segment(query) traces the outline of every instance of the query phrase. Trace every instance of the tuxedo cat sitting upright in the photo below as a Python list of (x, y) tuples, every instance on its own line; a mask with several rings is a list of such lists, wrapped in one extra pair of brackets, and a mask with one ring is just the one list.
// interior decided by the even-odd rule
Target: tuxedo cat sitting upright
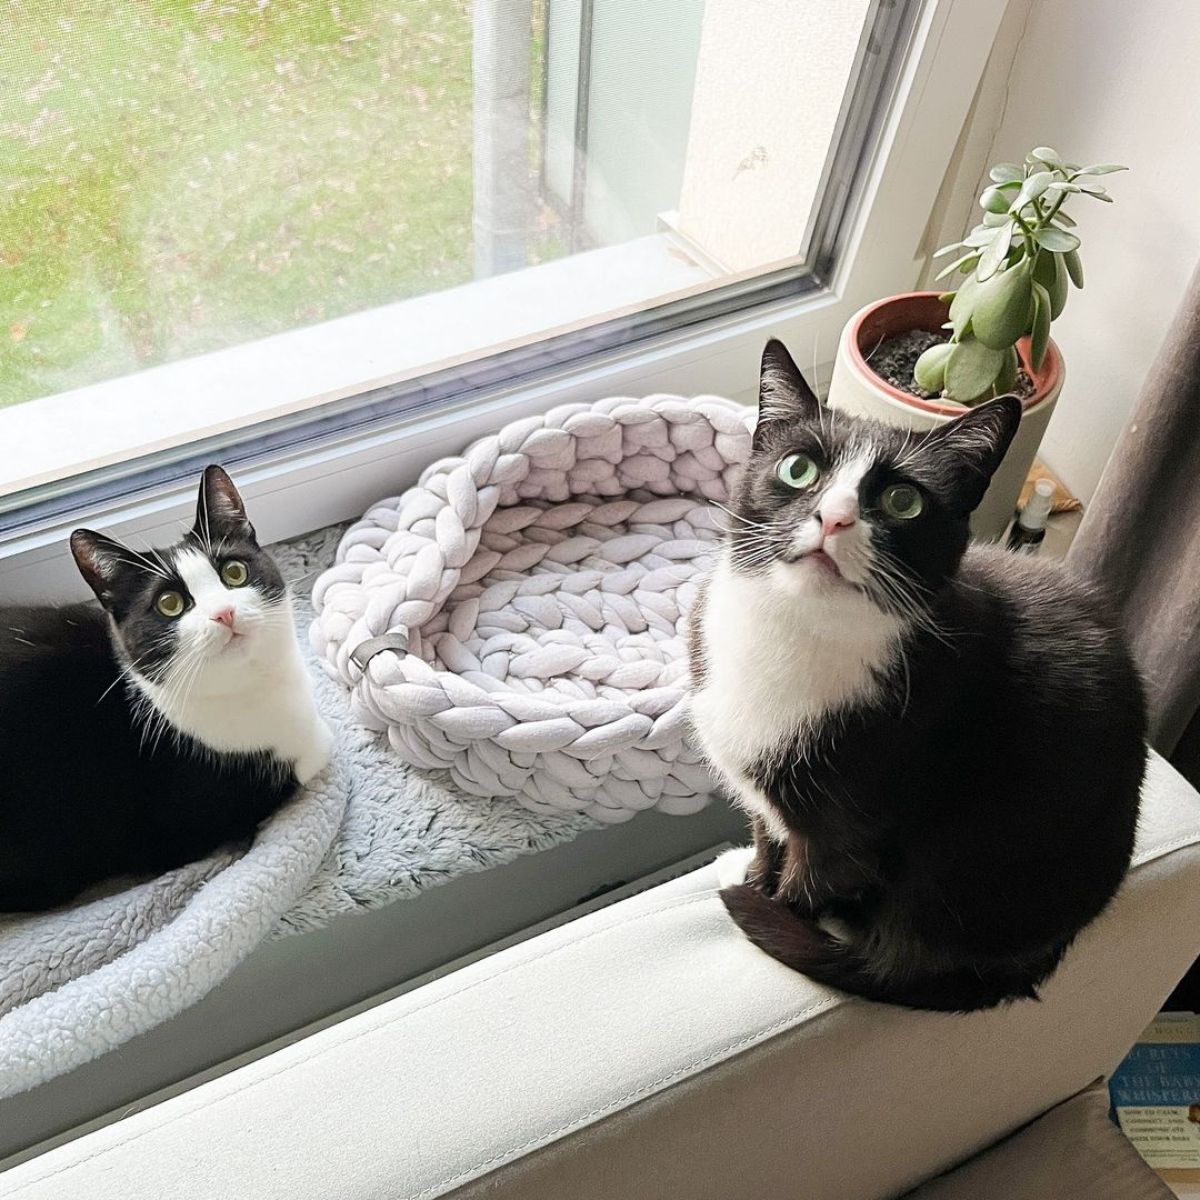
[(968, 521), (1016, 431), (1021, 409), (1015, 397), (994, 399), (925, 434), (849, 418), (820, 406), (782, 345), (771, 341), (763, 356), (759, 423), (732, 511), (734, 524), (692, 617), (693, 724), (705, 751), (735, 797), (753, 815), (754, 856), (722, 863), (725, 906), (751, 941), (780, 961), (818, 981), (870, 999), (918, 1008), (968, 1011), (1035, 994), (1076, 936), (1112, 899), (1130, 862), (1145, 760), (1143, 691), (1122, 637), (1089, 590), (1051, 563), (968, 544)]
[(167, 549), (139, 552), (88, 530), (76, 530), (70, 541), (75, 560), (102, 607), (0, 609), (0, 911), (38, 910), (65, 903), (89, 886), (115, 875), (158, 873), (204, 856), (223, 844), (242, 840), (326, 764), (333, 739), (317, 712), (296, 639), (287, 588), (270, 556), (260, 548), (238, 492), (224, 471), (213, 465), (203, 475), (195, 525), (181, 541)]

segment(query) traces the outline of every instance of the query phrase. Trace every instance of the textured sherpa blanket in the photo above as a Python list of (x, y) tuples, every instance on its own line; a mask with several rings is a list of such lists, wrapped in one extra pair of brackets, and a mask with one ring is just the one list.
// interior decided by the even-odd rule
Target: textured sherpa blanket
[(296, 595), (297, 624), (321, 709), (336, 732), (332, 766), (262, 828), (253, 845), (242, 855), (228, 850), (200, 863), (42, 915), (0, 918), (0, 1100), (83, 1064), (173, 1016), (204, 996), (265, 939), (318, 928), (340, 913), (373, 907), (572, 838), (594, 824), (580, 813), (533, 814), (508, 801), (461, 797), (445, 780), (408, 769), (383, 740), (350, 717), (348, 695), (317, 666), (303, 634), (311, 617), (308, 594), (314, 575), (332, 560), (340, 528), (276, 548), (275, 554)]

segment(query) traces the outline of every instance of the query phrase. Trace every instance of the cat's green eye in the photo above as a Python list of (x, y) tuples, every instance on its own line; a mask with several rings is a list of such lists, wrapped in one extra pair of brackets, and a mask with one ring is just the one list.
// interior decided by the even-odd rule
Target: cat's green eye
[(165, 591), (158, 596), (155, 602), (155, 606), (158, 612), (165, 617), (173, 619), (179, 617), (185, 611), (186, 605), (184, 598), (178, 591)]
[(821, 472), (816, 462), (808, 454), (798, 453), (787, 456), (779, 462), (776, 473), (779, 480), (790, 488), (803, 489), (812, 487), (820, 478)]
[(228, 587), (237, 588), (245, 586), (249, 579), (249, 574), (247, 564), (239, 560), (230, 560), (222, 564), (220, 571), (222, 580)]
[(922, 494), (916, 487), (908, 484), (893, 484), (884, 489), (880, 497), (880, 505), (886, 515), (899, 520), (910, 520), (920, 515), (924, 506)]

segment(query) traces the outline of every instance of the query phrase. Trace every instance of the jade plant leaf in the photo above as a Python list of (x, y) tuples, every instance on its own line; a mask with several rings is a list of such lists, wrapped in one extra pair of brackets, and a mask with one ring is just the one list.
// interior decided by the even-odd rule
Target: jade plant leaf
[(1064, 264), (1071, 281), (1077, 289), (1082, 289), (1084, 285), (1084, 278), (1082, 262), (1077, 250), (1071, 250), (1064, 253), (1063, 258)]
[(973, 229), (964, 240), (963, 245), (969, 247), (982, 248), (990, 244), (996, 233), (996, 229), (980, 224)]
[(974, 274), (967, 276), (957, 291), (950, 305), (949, 312), (950, 324), (955, 337), (963, 337), (971, 320), (974, 302), (980, 286)]
[(1004, 362), (1003, 352), (987, 346), (972, 336), (967, 336), (954, 346), (947, 360), (945, 372), (944, 391), (949, 397), (962, 403), (971, 403), (990, 393), (995, 379)]
[(980, 206), (990, 213), (1001, 214), (1007, 212), (1011, 199), (1001, 187), (993, 185), (985, 189), (979, 199)]
[(1022, 259), (1019, 263), (981, 283), (972, 306), (972, 328), (977, 339), (995, 351), (1003, 350), (1014, 343), (1026, 331), (1030, 309), (1031, 272), (1028, 259)]
[(976, 274), (981, 283), (990, 279), (1001, 266), (1008, 254), (1014, 229), (1014, 223), (1010, 221), (998, 229), (992, 241), (984, 250), (979, 260)]
[(955, 343), (943, 342), (928, 347), (917, 360), (913, 370), (914, 380), (924, 391), (939, 395), (943, 389), (947, 362), (956, 347)]
[(1004, 361), (994, 382), (994, 389), (997, 395), (1004, 394), (1012, 390), (1016, 383), (1020, 364), (1019, 356), (1014, 346), (1010, 346), (1004, 353)]
[(1038, 171), (1026, 179), (1016, 197), (1009, 206), (1009, 212), (1015, 214), (1042, 194), (1055, 178), (1054, 173), (1049, 171)]
[(1077, 250), (1081, 243), (1078, 236), (1066, 230), (1058, 229), (1051, 225), (1035, 230), (1034, 237), (1038, 244), (1045, 249), (1059, 253)]
[(979, 261), (979, 255), (977, 251), (972, 250), (942, 269), (935, 278), (935, 282), (956, 271), (968, 272), (973, 270)]
[(1033, 290), (1033, 313), (1031, 333), (1030, 362), (1035, 371), (1041, 367), (1049, 341), (1051, 319), (1050, 310), (1050, 298), (1045, 288), (1039, 283), (1034, 282), (1032, 286)]
[(1034, 279), (1046, 289), (1050, 302), (1050, 313), (1052, 321), (1057, 319), (1065, 305), (1068, 289), (1068, 280), (1067, 271), (1060, 254), (1044, 250), (1038, 256), (1034, 270)]

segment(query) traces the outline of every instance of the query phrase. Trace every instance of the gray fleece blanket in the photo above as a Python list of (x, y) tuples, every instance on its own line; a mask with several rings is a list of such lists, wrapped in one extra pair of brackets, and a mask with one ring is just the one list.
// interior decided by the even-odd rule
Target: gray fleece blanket
[(264, 940), (319, 928), (341, 913), (373, 908), (469, 873), (572, 839), (595, 823), (579, 813), (535, 814), (504, 798), (491, 801), (458, 795), (446, 780), (408, 769), (377, 735), (360, 727), (350, 715), (347, 692), (323, 673), (303, 636), (313, 615), (307, 599), (313, 577), (333, 559), (340, 528), (273, 548), (277, 561), (292, 583), (301, 637), (320, 707), (337, 734), (332, 766), (267, 823), (246, 853), (225, 852), (149, 881), (132, 881), (91, 895), (69, 908), (32, 916), (0, 918), (0, 1100), (64, 1073), (174, 1016), (209, 992)]

